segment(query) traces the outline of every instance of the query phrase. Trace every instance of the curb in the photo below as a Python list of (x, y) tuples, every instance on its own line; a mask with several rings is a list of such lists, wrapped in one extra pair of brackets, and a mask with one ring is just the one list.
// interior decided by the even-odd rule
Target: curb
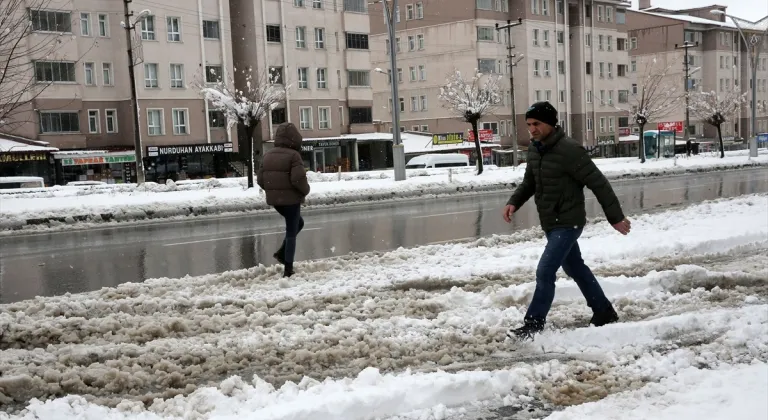
[[(124, 211), (111, 213), (90, 213), (57, 217), (50, 217), (19, 219), (8, 218), (0, 221), (0, 232), (24, 230), (25, 227), (44, 226), (52, 227), (82, 223), (130, 222), (134, 221), (157, 220), (179, 217), (210, 216), (231, 213), (248, 213), (268, 210), (272, 208), (264, 203), (223, 203), (211, 206), (187, 206), (156, 210), (152, 209), (128, 208)], [(512, 182), (476, 186), (448, 185), (401, 192), (372, 192), (363, 196), (359, 194), (332, 196), (306, 200), (307, 207), (318, 207), (348, 205), (364, 202), (382, 202), (418, 198), (433, 198), (454, 195), (497, 191), (515, 188), (517, 184)], [(768, 166), (768, 163), (755, 162), (736, 166), (698, 168), (675, 171), (652, 172), (637, 174), (605, 175), (610, 180), (653, 178), (667, 176), (745, 169)]]

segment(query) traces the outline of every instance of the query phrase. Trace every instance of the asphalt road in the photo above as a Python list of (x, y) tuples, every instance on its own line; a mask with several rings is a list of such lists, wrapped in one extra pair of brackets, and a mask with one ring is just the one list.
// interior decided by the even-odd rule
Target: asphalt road
[[(136, 226), (97, 228), (89, 230), (4, 237), (0, 244), (0, 302), (6, 303), (35, 297), (87, 291), (129, 282), (140, 282), (147, 278), (192, 276), (245, 268), (260, 264), (273, 265), (272, 255), (282, 240), (282, 220), (276, 215), (239, 215), (212, 219), (163, 222)], [(409, 202), (376, 204), (304, 211), (306, 226), (299, 238), (297, 260), (328, 258), (352, 252), (380, 251), (460, 240), (467, 240), (493, 234), (504, 234), (534, 226), (539, 222), (532, 200), (518, 212), (511, 227), (502, 221), (501, 210), (509, 194), (499, 193)], [(665, 178), (615, 181), (613, 185), (625, 211), (629, 215), (669, 206), (768, 191), (768, 175), (764, 168), (748, 170), (698, 174)], [(587, 212), (590, 217), (601, 215), (602, 211), (592, 195), (588, 193)]]

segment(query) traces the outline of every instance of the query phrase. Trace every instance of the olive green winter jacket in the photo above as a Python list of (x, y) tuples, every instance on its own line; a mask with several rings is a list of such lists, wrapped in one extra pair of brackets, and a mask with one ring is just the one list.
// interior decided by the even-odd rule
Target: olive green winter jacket
[(604, 211), (609, 223), (614, 224), (623, 220), (624, 216), (619, 202), (610, 184), (589, 156), (585, 148), (572, 139), (566, 136), (561, 128), (557, 127), (554, 132), (540, 143), (532, 142), (529, 148), (524, 178), (507, 203), (515, 206), (516, 212), (532, 196), (534, 196), (542, 228), (546, 232), (556, 228), (575, 227), (582, 228), (586, 223), (584, 185), (593, 192)]

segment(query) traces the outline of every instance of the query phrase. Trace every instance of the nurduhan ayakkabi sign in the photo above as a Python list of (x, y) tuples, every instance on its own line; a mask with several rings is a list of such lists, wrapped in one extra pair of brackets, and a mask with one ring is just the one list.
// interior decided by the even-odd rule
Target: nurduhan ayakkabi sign
[(188, 145), (164, 146), (147, 146), (147, 156), (152, 157), (171, 155), (192, 154), (215, 153), (233, 153), (233, 143), (229, 142), (230, 143), (211, 143)]

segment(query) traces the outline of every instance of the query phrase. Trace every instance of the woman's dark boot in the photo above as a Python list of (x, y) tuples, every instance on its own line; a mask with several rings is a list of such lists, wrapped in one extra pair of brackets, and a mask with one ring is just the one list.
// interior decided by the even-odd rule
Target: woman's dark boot
[(295, 274), (293, 267), (293, 263), (286, 263), (285, 265), (283, 278), (284, 277), (290, 277), (294, 274)]

